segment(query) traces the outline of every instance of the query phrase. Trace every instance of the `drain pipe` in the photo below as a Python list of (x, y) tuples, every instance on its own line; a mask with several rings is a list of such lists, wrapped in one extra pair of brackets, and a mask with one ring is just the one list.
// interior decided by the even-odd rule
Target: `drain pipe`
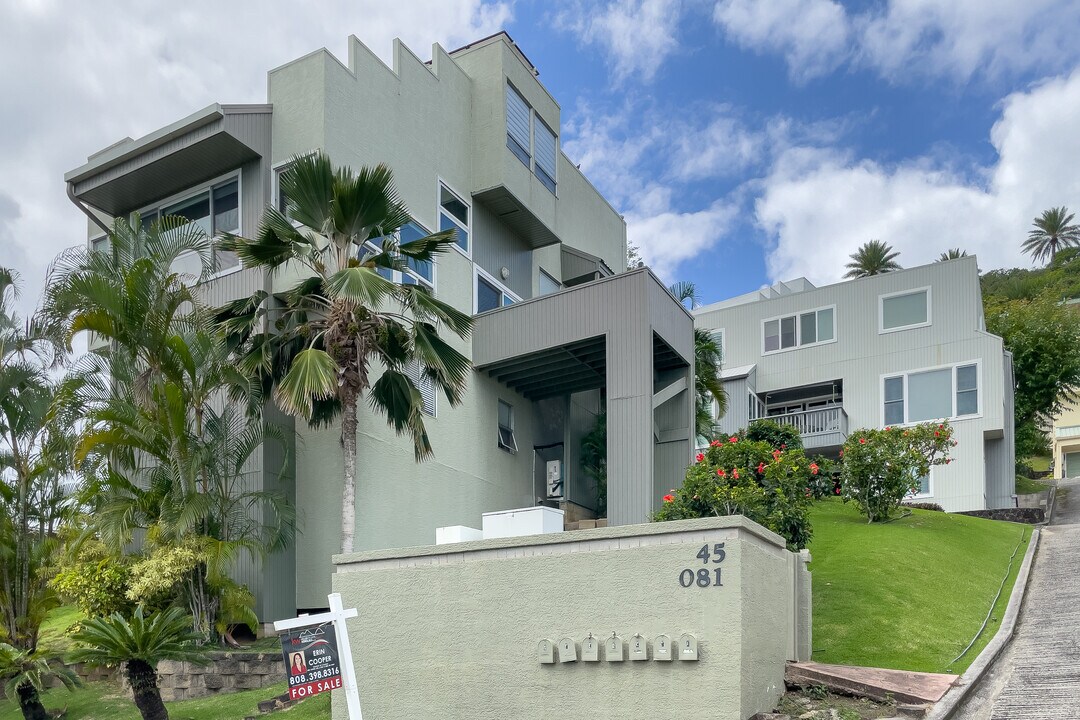
[(65, 184), (68, 198), (95, 224), (103, 230), (107, 234), (111, 233), (111, 229), (98, 218), (75, 194), (72, 181)]

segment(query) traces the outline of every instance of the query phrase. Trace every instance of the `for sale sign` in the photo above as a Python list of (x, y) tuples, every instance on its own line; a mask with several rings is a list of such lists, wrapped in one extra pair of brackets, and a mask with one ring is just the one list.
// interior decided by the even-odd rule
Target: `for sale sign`
[(281, 634), (282, 650), (289, 682), (289, 691), (290, 699), (299, 699), (342, 687), (342, 677), (333, 622), (327, 622), (320, 625), (300, 628)]

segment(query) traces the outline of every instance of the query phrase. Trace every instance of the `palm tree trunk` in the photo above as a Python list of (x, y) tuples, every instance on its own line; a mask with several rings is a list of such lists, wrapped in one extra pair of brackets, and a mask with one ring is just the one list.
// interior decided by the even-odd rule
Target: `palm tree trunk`
[(342, 400), (342, 442), (344, 461), (342, 501), (342, 527), (341, 531), (342, 545), (342, 553), (352, 553), (354, 545), (355, 524), (356, 459), (357, 455), (357, 394), (346, 386)]
[(24, 720), (49, 720), (49, 716), (41, 702), (39, 692), (29, 683), (24, 683), (19, 685), (16, 691), (18, 697), (18, 701)]
[(162, 700), (157, 683), (157, 674), (155, 668), (141, 660), (129, 660), (126, 664), (126, 672), (133, 694), (134, 702), (144, 720), (169, 720), (169, 714)]

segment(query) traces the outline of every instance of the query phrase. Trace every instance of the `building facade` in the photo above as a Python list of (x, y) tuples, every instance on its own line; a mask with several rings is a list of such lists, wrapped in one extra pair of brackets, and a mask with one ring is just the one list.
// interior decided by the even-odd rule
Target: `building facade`
[(801, 278), (694, 310), (696, 326), (716, 332), (724, 351), (724, 381), (728, 396), (728, 413), (716, 422), (723, 432), (734, 432), (757, 418), (769, 418), (799, 428), (808, 452), (834, 455), (854, 430), (947, 419), (953, 424), (958, 445), (952, 449), (952, 463), (935, 467), (922, 479), (918, 500), (940, 504), (948, 512), (1013, 506), (1015, 485), (1012, 360), (999, 337), (986, 333), (976, 258), (964, 258), (818, 287)]
[[(395, 40), (391, 68), (352, 36), (346, 64), (323, 48), (269, 72), (266, 105), (213, 105), (139, 140), (127, 139), (101, 151), (65, 176), (72, 201), (91, 217), (90, 242), (102, 242), (108, 219), (139, 211), (144, 216), (183, 215), (210, 233), (253, 234), (268, 203), (279, 203), (278, 178), (296, 156), (325, 151), (334, 164), (357, 168), (383, 162), (391, 167), (398, 192), (414, 217), (402, 236), (455, 229), (458, 246), (430, 265), (397, 273), (396, 281), (425, 285), (442, 299), (477, 316), (471, 339), (445, 338), (472, 359), (476, 369), (463, 405), (453, 409), (420, 384), (435, 460), (416, 465), (409, 439), (396, 436), (380, 416), (360, 410), (355, 549), (364, 550), (431, 544), (437, 526), (478, 525), (483, 512), (551, 503), (585, 518), (602, 512), (597, 484), (581, 467), (581, 440), (606, 416), (610, 483), (606, 512), (612, 524), (642, 523), (657, 506), (661, 491), (682, 475), (693, 448), (693, 319), (648, 270), (626, 273), (626, 223), (559, 148), (560, 107), (538, 80), (538, 72), (508, 35), (500, 33), (450, 53), (435, 45), (428, 63)], [(238, 569), (238, 577), (254, 589), (264, 621), (323, 606), (330, 588), (331, 556), (340, 550), (341, 455), (339, 427), (315, 431), (269, 407), (267, 414), (296, 435), (288, 456), (266, 447), (251, 470), (253, 484), (286, 492), (299, 511), (296, 545), (286, 553)], [(203, 287), (207, 303), (218, 305), (262, 289), (281, 295), (301, 279), (299, 275), (250, 269), (222, 253), (219, 274)]]
[(1075, 477), (1080, 476), (1080, 404), (1073, 401), (1068, 401), (1063, 403), (1062, 411), (1053, 418), (1051, 433), (1053, 468), (1052, 476), (1058, 478)]

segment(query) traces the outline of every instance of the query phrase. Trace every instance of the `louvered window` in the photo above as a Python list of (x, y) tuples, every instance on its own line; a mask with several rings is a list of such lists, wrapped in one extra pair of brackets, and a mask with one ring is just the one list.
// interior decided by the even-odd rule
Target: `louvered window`
[(509, 148), (527, 167), (531, 165), (530, 140), (531, 111), (528, 105), (518, 92), (507, 83), (507, 143)]
[(534, 126), (535, 132), (535, 173), (538, 179), (554, 194), (556, 187), (556, 135), (538, 118)]
[(423, 405), (423, 412), (428, 415), (432, 416), (436, 416), (436, 395), (434, 382), (422, 371), (422, 367), (418, 359), (406, 365), (403, 371), (406, 376), (411, 380), (413, 384), (420, 392)]

